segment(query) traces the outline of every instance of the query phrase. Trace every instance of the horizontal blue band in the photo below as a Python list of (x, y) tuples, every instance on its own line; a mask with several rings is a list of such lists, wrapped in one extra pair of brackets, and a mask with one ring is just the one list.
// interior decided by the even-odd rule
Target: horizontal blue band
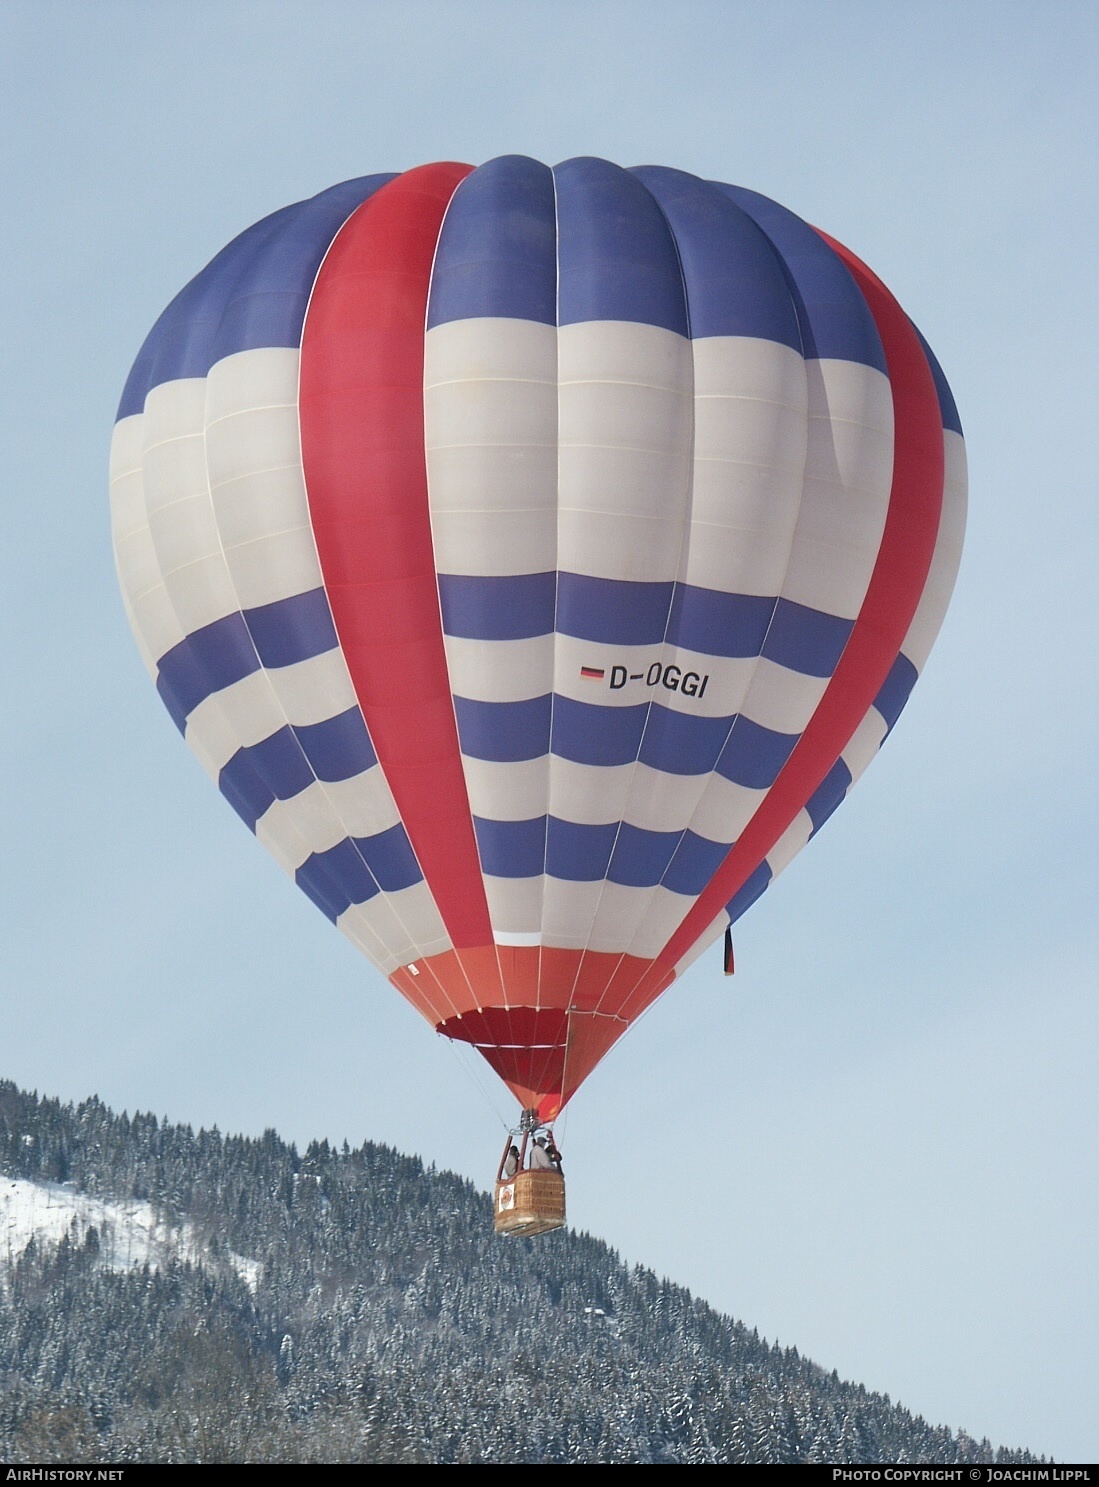
[(221, 618), (187, 636), (158, 660), (157, 690), (181, 732), (189, 715), (206, 698), (265, 666), (274, 668), (294, 664), (331, 650), (338, 644), (325, 592), (321, 588)]
[(474, 817), (481, 864), (485, 874), (509, 878), (526, 878), (546, 874), (565, 881), (609, 881), (625, 886), (648, 888), (661, 884), (675, 892), (697, 897), (730, 850), (727, 845), (710, 841), (690, 832), (656, 832), (625, 823), (586, 825), (549, 816), (520, 821), (500, 821)]
[(448, 636), (481, 640), (505, 640), (524, 639), (554, 633), (557, 574), (551, 571), (533, 574), (487, 577), (444, 574), (437, 575), (444, 634)]
[(811, 836), (816, 834), (824, 823), (843, 801), (852, 782), (852, 774), (841, 757), (836, 762), (820, 785), (807, 802), (805, 808), (813, 822)]
[(887, 732), (891, 731), (906, 704), (918, 678), (918, 673), (914, 665), (903, 653), (899, 653), (892, 665), (886, 679), (874, 700), (874, 707), (882, 715), (887, 725)]
[(826, 678), (833, 674), (852, 631), (853, 621), (823, 613), (781, 597), (775, 606), (774, 614), (762, 651), (763, 656), (777, 664), (805, 675)]
[(852, 630), (852, 622), (781, 598), (733, 594), (681, 584), (604, 579), (566, 572), (493, 577), (442, 574), (438, 578), (445, 634), (457, 637), (482, 640), (511, 640), (553, 633), (556, 601), (556, 632), (598, 644), (632, 646), (664, 643), (715, 657), (750, 658), (761, 654), (801, 675), (831, 676)]
[(772, 880), (772, 871), (765, 859), (757, 867), (725, 907), (731, 924), (745, 913), (762, 895)]
[(694, 716), (648, 702), (618, 708), (548, 694), (524, 701), (496, 703), (454, 698), (461, 750), (466, 756), (493, 762), (516, 762), (552, 755), (590, 766), (618, 766), (639, 761), (661, 772), (678, 775), (702, 775), (714, 771), (751, 789), (770, 787), (797, 742), (797, 736), (773, 731), (741, 715), (729, 717)]
[(395, 892), (421, 881), (422, 876), (403, 826), (399, 824), (372, 837), (345, 839), (326, 851), (312, 854), (295, 873), (295, 882), (333, 922), (352, 905), (366, 902), (380, 891)]
[(428, 304), (427, 329), (446, 322), (484, 316), (513, 318), (556, 325), (557, 265), (555, 197), (552, 170), (539, 162), (520, 156), (503, 156), (476, 169), (459, 184), (446, 211), (435, 254)]
[(149, 390), (167, 381), (205, 376), (216, 362), (239, 351), (268, 346), (299, 347), (308, 300), (320, 263), (340, 227), (360, 204), (394, 176), (390, 172), (340, 183), (305, 201), (284, 208), (250, 227), (230, 243), (178, 294), (157, 321), (141, 349), (126, 384), (116, 417), (142, 413)]
[(640, 322), (688, 335), (688, 323), (682, 278), (674, 242), (661, 210), (640, 181), (633, 174), (604, 160), (580, 156), (554, 168), (558, 233), (558, 325), (597, 320)]
[(280, 668), (312, 658), (335, 648), (338, 641), (327, 596), (323, 587), (244, 611), (245, 622), (261, 661), (265, 667)]
[(766, 728), (739, 714), (735, 719), (721, 756), (716, 765), (716, 772), (733, 783), (752, 789), (767, 789), (773, 784), (797, 742), (799, 736), (785, 734)]
[(453, 700), (461, 750), (468, 757), (497, 762), (514, 762), (541, 757), (549, 752), (552, 697), (548, 694), (528, 700), (505, 703), (489, 703), (455, 696)]
[(274, 801), (291, 799), (316, 781), (335, 782), (357, 777), (377, 762), (359, 707), (355, 706), (340, 714), (312, 725), (285, 726), (257, 744), (239, 749), (221, 770), (218, 783), (220, 789), (252, 830)]

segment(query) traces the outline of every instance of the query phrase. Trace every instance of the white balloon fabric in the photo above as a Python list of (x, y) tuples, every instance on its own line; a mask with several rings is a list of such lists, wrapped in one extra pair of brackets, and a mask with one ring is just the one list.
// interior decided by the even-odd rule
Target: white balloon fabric
[(112, 511), (119, 579), (136, 640), (170, 714), (229, 802), (303, 889), (440, 1031), (476, 1045), (524, 1104), (550, 1120), (633, 1019), (766, 888), (842, 800), (896, 722), (939, 629), (958, 568), (965, 520), (965, 455), (958, 415), (938, 363), (887, 290), (850, 252), (763, 196), (665, 168), (503, 157), (478, 168), (447, 163), (347, 182), (263, 220), (229, 245), (172, 302), (145, 342), (123, 394), (112, 450)]

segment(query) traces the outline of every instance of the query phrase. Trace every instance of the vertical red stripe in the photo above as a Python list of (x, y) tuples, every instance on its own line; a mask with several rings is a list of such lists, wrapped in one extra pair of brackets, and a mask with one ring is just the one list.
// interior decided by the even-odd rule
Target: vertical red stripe
[(444, 649), (429, 515), (423, 421), (424, 331), (432, 264), (443, 217), (454, 190), (473, 167), (444, 162), (410, 170), (381, 188), (351, 216), (332, 244), (316, 280), (303, 333), (299, 404), (303, 461), (312, 524), (334, 621), (370, 736), (420, 865), (455, 947), (492, 945), (492, 934), (461, 762)]
[(875, 320), (885, 353), (895, 416), (893, 484), (883, 537), (866, 597), (836, 670), (808, 726), (761, 805), (711, 881), (664, 948), (658, 960), (673, 966), (715, 919), (784, 833), (825, 777), (871, 706), (900, 649), (927, 580), (940, 520), (944, 477), (944, 451), (941, 413), (930, 367), (908, 318), (885, 286), (855, 255), (824, 233), (819, 233), (850, 270)]

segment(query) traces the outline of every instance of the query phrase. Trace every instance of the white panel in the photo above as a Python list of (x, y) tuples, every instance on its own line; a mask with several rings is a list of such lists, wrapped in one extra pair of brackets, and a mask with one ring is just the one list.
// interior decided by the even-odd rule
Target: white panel
[(549, 813), (561, 820), (585, 825), (610, 824), (621, 820), (626, 807), (630, 782), (635, 766), (631, 764), (612, 766), (586, 765), (555, 755), (550, 755)]
[[(675, 893), (663, 886), (659, 886), (652, 891), (642, 920), (630, 946), (630, 954), (653, 960), (660, 952), (677, 929), (694, 902), (692, 897)], [(726, 924), (728, 916), (723, 916)]]
[(335, 647), (324, 653), (284, 667), (269, 669), (266, 674), (288, 721), (295, 726), (307, 726), (342, 714), (356, 704), (354, 690), (341, 649)]
[(499, 821), (519, 821), (530, 820), (545, 814), (549, 765), (548, 755), (530, 760), (508, 762), (486, 761), (463, 756), (462, 760), (471, 812), (476, 816)]
[(691, 819), (709, 776), (670, 775), (639, 762), (633, 767), (634, 773), (624, 819), (638, 828), (660, 832), (683, 831), (683, 821)]
[(435, 511), (432, 515), (432, 535), (437, 571), (442, 573), (505, 576), (553, 571), (557, 564), (556, 511), (548, 505), (544, 510), (489, 510)]
[(685, 570), (691, 585), (721, 592), (774, 597), (782, 590), (801, 490), (800, 480), (788, 507), (777, 499), (773, 504), (774, 525), (766, 528), (761, 514), (750, 524), (749, 513), (740, 527), (710, 514), (721, 509), (734, 481), (741, 495), (739, 506), (766, 509), (771, 503), (774, 482), (770, 471), (696, 462), (694, 469), (692, 520), (685, 544)]
[(207, 455), (211, 484), (223, 484), (257, 472), (300, 465), (300, 440), (296, 407), (276, 406), (247, 409), (206, 424)]
[(165, 573), (165, 586), (184, 635), (189, 635), (209, 624), (237, 611), (240, 606), (222, 554), (218, 553), (171, 574)]
[(145, 440), (144, 427), (144, 413), (138, 413), (120, 419), (113, 427), (109, 459), (109, 479), (111, 483), (125, 475), (141, 468)]
[(764, 727), (788, 735), (800, 735), (816, 709), (827, 687), (829, 679), (805, 675), (791, 670), (763, 657), (757, 663), (750, 691), (741, 709), (742, 715)]
[(886, 735), (886, 723), (880, 713), (873, 706), (862, 720), (842, 752), (841, 758), (851, 774), (853, 782), (859, 778), (879, 750)]
[[(462, 378), (432, 386), (425, 366), (425, 426), (429, 456), (448, 448), (478, 447), (487, 450), (523, 448), (554, 449), (557, 432), (557, 403), (553, 380), (531, 381)], [(447, 502), (447, 493), (441, 489), (434, 498), (441, 503)]]
[(116, 544), (135, 531), (147, 531), (148, 526), (144, 498), (143, 473), (140, 463), (135, 467), (113, 474), (110, 483), (112, 532)]
[(300, 356), (298, 348), (254, 348), (227, 356), (214, 365), (207, 376), (204, 415), (207, 425), (213, 425), (223, 418), (253, 408), (271, 408), (283, 405), (296, 408), (297, 402)]
[(752, 789), (732, 782), (717, 774), (712, 774), (707, 780), (691, 822), (690, 830), (713, 841), (732, 843), (737, 840), (767, 794), (763, 789)]
[(445, 383), (492, 379), (544, 382), (557, 385), (557, 331), (554, 326), (527, 320), (498, 317), (478, 317), (434, 326), (425, 335), (425, 388)]
[(322, 585), (322, 578), (311, 529), (302, 527), (296, 530), (277, 532), (255, 541), (227, 548), (226, 555), (241, 608), (248, 609), (314, 590)]
[(212, 496), (222, 542), (228, 550), (271, 533), (293, 529), (301, 530), (309, 527), (307, 500), (300, 465), (260, 471), (212, 486)]
[(608, 880), (603, 884), (598, 906), (585, 948), (600, 952), (622, 952), (625, 947), (630, 945), (650, 905), (652, 894), (650, 889), (622, 885)]
[(496, 943), (526, 944), (539, 942), (542, 911), (544, 876), (521, 878), (499, 877), (485, 873), (484, 884)]
[(778, 876), (809, 841), (813, 828), (812, 820), (807, 811), (802, 809), (767, 854), (766, 860), (771, 869), (773, 878)]
[(955, 583), (960, 562), (967, 515), (967, 475), (965, 446), (962, 437), (953, 430), (944, 430), (945, 473), (942, 515), (928, 579), (902, 648), (903, 653), (918, 670), (922, 669), (943, 621)]
[(884, 528), (892, 480), (893, 408), (888, 379), (878, 370), (853, 362), (826, 359), (807, 362), (809, 427), (804, 488), (790, 565), (781, 593), (790, 600), (832, 615), (855, 619), (865, 595)]
[(559, 948), (584, 949), (588, 941), (588, 932), (596, 913), (602, 886), (601, 882), (574, 882), (547, 877), (542, 919), (543, 944)]
[[(132, 621), (135, 631), (150, 656), (158, 660), (184, 639), (185, 634), (174, 606), (162, 582), (132, 598)], [(152, 552), (151, 538), (146, 537), (147, 551)]]
[(205, 445), (200, 431), (185, 437), (177, 437), (160, 444), (147, 447), (143, 461), (147, 509), (150, 523), (155, 533), (158, 517), (177, 502), (200, 497), (208, 497), (208, 482), (205, 461)]
[(485, 641), (448, 636), (444, 639), (451, 690), (455, 696), (486, 702), (509, 702), (526, 700), (546, 695), (553, 680), (554, 636), (550, 634), (518, 640)]
[[(174, 501), (150, 512), (150, 530), (159, 563), (166, 581), (173, 574), (211, 557), (223, 563), (220, 540), (208, 491), (204, 487), (198, 494)], [(147, 479), (151, 485), (155, 476), (147, 470)]]
[[(605, 499), (605, 509), (562, 508), (559, 514), (558, 559), (561, 570), (602, 578), (648, 582), (660, 582), (667, 576), (669, 551), (678, 558), (682, 534), (678, 513), (672, 518), (630, 514), (625, 489), (606, 490), (593, 482), (587, 494), (594, 500)], [(637, 462), (639, 466), (660, 463), (667, 476), (662, 483), (667, 491), (676, 470), (671, 461), (654, 460)], [(663, 509), (675, 513), (676, 501), (669, 496)], [(562, 477), (570, 461), (562, 454)], [(608, 464), (608, 459), (590, 462)]]

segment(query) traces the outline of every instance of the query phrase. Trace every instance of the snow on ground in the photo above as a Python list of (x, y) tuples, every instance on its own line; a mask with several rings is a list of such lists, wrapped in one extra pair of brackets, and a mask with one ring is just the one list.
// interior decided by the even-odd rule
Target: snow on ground
[[(100, 1263), (113, 1270), (125, 1270), (146, 1265), (156, 1270), (173, 1258), (199, 1263), (210, 1260), (209, 1249), (190, 1224), (168, 1224), (148, 1203), (106, 1201), (76, 1191), (68, 1185), (33, 1182), (0, 1174), (0, 1268), (14, 1264), (32, 1238), (55, 1245), (68, 1233), (82, 1244), (89, 1229), (94, 1225), (99, 1235)], [(261, 1268), (259, 1262), (228, 1252), (227, 1260), (253, 1291), (257, 1285)]]

